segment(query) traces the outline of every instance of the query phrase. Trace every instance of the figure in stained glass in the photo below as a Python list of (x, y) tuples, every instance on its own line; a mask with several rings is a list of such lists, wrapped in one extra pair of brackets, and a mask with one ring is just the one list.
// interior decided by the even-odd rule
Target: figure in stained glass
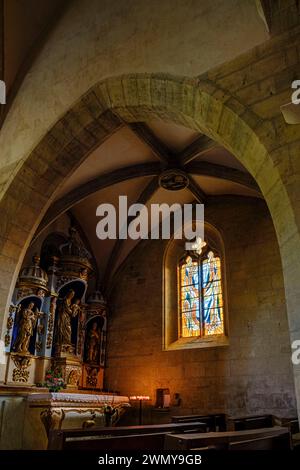
[(223, 321), (223, 304), (221, 278), (221, 265), (219, 257), (215, 257), (213, 252), (209, 251), (206, 259), (202, 260), (201, 273), (202, 271), (202, 289), (203, 307), (204, 329), (204, 335), (224, 334)]
[(181, 267), (181, 298), (182, 320), (182, 337), (191, 336), (197, 336), (200, 332), (199, 309), (199, 275), (198, 262), (192, 260), (191, 256), (188, 256), (185, 263)]
[(201, 257), (192, 257), (188, 255), (181, 263), (179, 270), (180, 277), (179, 281), (180, 297), (180, 310), (181, 332), (181, 337), (207, 336), (224, 334), (224, 313), (221, 270), (221, 260), (219, 256), (215, 256), (213, 251), (209, 250)]

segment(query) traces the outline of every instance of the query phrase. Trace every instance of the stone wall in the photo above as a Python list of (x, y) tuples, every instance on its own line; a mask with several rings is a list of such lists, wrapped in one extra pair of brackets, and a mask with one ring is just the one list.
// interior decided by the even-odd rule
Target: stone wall
[[(93, 85), (104, 78), (127, 73), (163, 71), (169, 73), (193, 76), (207, 70), (214, 65), (230, 60), (241, 53), (266, 40), (268, 36), (263, 23), (257, 14), (255, 3), (251, 0), (217, 0), (213, 3), (199, 0), (177, 1), (174, 9), (174, 0), (153, 0), (149, 1), (131, 0), (119, 0), (115, 2), (108, 0), (73, 0), (51, 34), (24, 81), (10, 111), (0, 136), (1, 155), (0, 166), (0, 198), (21, 160), (30, 153), (33, 147), (61, 116)], [(217, 25), (219, 33), (224, 40), (220, 41), (213, 25)]]
[[(279, 1), (275, 12), (280, 28), (274, 27), (274, 36), (262, 43), (257, 39), (257, 46), (233, 60), (225, 55), (221, 56), (225, 63), (203, 74), (206, 67), (201, 66), (203, 33), (197, 21), (202, 16), (194, 9), (185, 7), (185, 15), (169, 1), (168, 25), (172, 27), (172, 34), (166, 29), (165, 12), (148, 5), (148, 15), (140, 8), (134, 8), (135, 0), (124, 8), (130, 19), (122, 38), (106, 27), (112, 22), (117, 30), (122, 16), (117, 16), (109, 1), (103, 5), (95, 0), (89, 2), (72, 2), (72, 7), (57, 27), (24, 81), (1, 130), (0, 216), (0, 325), (3, 339), (9, 302), (17, 275), (31, 238), (55, 196), (55, 191), (92, 149), (99, 145), (120, 124), (119, 115), (123, 121), (141, 121), (160, 118), (200, 130), (227, 148), (245, 165), (260, 187), (269, 207), (278, 237), (283, 267), (291, 342), (300, 338), (299, 297), (300, 262), (298, 254), (300, 250), (300, 183), (300, 125), (287, 125), (281, 115), (279, 106), (291, 100), (291, 80), (299, 78), (299, 48), (300, 40), (299, 11), (296, 0)], [(300, 405), (300, 366), (293, 366)], [(154, 34), (152, 29), (158, 18), (160, 26)], [(144, 35), (145, 23), (140, 20), (141, 16), (149, 19)], [(246, 51), (251, 47), (248, 42), (241, 41)], [(158, 70), (171, 75), (155, 76)], [(152, 72), (142, 77), (131, 74)], [(117, 36), (121, 47), (115, 48)], [(221, 13), (222, 22), (226, 25), (225, 16)], [(158, 2), (160, 7), (164, 7), (164, 2)], [(221, 62), (216, 60), (209, 67)]]
[(206, 207), (206, 221), (216, 226), (223, 236), (225, 246), (229, 325), (229, 346), (215, 348), (162, 351), (162, 264), (166, 241), (144, 241), (134, 250), (117, 275), (111, 297), (112, 311), (109, 324), (106, 384), (110, 389), (119, 390), (124, 395), (149, 394), (155, 402), (155, 388), (169, 387), (172, 397), (176, 391), (182, 396), (182, 406), (177, 413), (224, 411), (235, 414), (269, 412), (281, 416), (295, 415), (295, 398), (282, 272), (278, 246), (269, 212), (262, 200), (227, 196), (214, 198)]

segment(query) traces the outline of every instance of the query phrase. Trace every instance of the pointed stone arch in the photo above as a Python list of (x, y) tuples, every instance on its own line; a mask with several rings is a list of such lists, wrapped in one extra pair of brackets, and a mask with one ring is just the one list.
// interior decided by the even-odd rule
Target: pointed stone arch
[[(134, 122), (156, 119), (171, 121), (200, 131), (218, 142), (234, 154), (256, 180), (268, 205), (276, 231), (280, 248), (284, 275), (291, 340), (300, 338), (300, 322), (298, 308), (300, 297), (300, 259), (294, 254), (300, 251), (300, 237), (292, 201), (278, 168), (272, 158), (272, 135), (265, 130), (266, 125), (240, 103), (223, 93), (210, 83), (188, 78), (159, 74), (131, 74), (106, 79), (93, 86), (74, 105), (47, 133), (40, 142), (35, 145), (30, 155), (25, 156), (11, 177), (9, 185), (0, 203), (1, 224), (0, 231), (0, 276), (1, 280), (0, 301), (0, 325), (4, 325), (9, 300), (23, 258), (36, 229), (53, 200), (62, 182), (76, 169), (89, 153), (126, 122)], [(296, 387), (300, 404), (300, 372), (295, 365)], [(2, 336), (6, 333), (2, 327)]]

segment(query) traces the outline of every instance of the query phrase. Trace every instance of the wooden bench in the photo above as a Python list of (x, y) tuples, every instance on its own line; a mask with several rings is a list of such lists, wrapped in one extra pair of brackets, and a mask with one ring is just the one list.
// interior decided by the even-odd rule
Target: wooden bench
[(299, 429), (299, 422), (297, 417), (292, 417), (294, 418), (278, 418), (280, 421), (281, 426), (285, 426), (288, 427), (292, 435), (294, 434), (298, 434), (300, 432)]
[[(206, 428), (206, 424), (201, 422), (193, 422), (189, 423), (173, 423), (157, 425), (110, 427), (79, 429), (51, 430), (49, 434), (48, 449), (55, 450), (70, 450), (74, 449), (85, 450), (91, 450), (95, 449), (104, 450), (115, 450), (117, 449), (124, 450), (128, 449), (133, 450), (154, 449), (152, 450), (163, 449), (164, 438), (167, 433), (178, 432), (182, 433), (191, 432), (205, 432)], [(118, 438), (120, 443), (118, 448)]]
[(279, 422), (280, 420), (280, 425), (288, 428), (292, 436), (292, 438), (293, 448), (299, 451), (300, 449), (300, 437), (299, 422), (297, 417), (292, 417), (294, 418), (278, 418)]
[(227, 417), (227, 431), (238, 431), (256, 429), (266, 428), (273, 427), (275, 423), (275, 417), (272, 415), (251, 415), (253, 416), (233, 417)]
[(283, 434), (272, 436), (266, 436), (245, 440), (238, 441), (234, 442), (230, 442), (228, 446), (228, 450), (233, 451), (237, 451), (270, 450), (291, 450), (291, 442), (289, 433), (283, 433)]
[(186, 434), (167, 434), (165, 441), (165, 450), (189, 450), (202, 449), (208, 446), (216, 448), (228, 448), (231, 443), (261, 438), (274, 437), (272, 438), (283, 436), (282, 438), (285, 442), (289, 442), (289, 448), (291, 448), (291, 438), (289, 430), (285, 427), (275, 426), (277, 427), (243, 431), (237, 431), (217, 432)]
[(192, 415), (172, 416), (170, 420), (174, 423), (200, 421), (206, 423), (206, 432), (213, 431), (226, 431), (227, 427), (227, 416), (223, 413), (217, 413), (219, 414), (197, 415)]
[[(85, 436), (70, 438), (66, 438), (62, 450), (99, 451), (141, 451), (145, 450), (154, 451), (161, 451), (164, 446), (165, 433), (148, 433), (146, 434), (138, 434), (102, 437), (83, 437)], [(52, 451), (55, 447), (51, 447)]]

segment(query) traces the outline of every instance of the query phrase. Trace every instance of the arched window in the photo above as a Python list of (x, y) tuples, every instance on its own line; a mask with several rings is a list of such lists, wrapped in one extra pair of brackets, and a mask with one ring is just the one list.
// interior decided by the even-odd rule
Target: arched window
[(163, 263), (163, 313), (162, 318), (163, 340), (163, 349), (166, 350), (216, 347), (229, 345), (229, 317), (228, 313), (226, 272), (228, 268), (226, 261), (225, 245), (221, 234), (216, 227), (205, 221), (205, 243), (195, 243), (195, 250), (186, 251), (186, 239), (171, 239), (165, 248)]
[(189, 337), (201, 337), (224, 334), (224, 312), (222, 282), (221, 260), (218, 254), (208, 248), (201, 257), (195, 255), (187, 254), (179, 261), (178, 278), (179, 306), (179, 328), (180, 336), (184, 338)]

